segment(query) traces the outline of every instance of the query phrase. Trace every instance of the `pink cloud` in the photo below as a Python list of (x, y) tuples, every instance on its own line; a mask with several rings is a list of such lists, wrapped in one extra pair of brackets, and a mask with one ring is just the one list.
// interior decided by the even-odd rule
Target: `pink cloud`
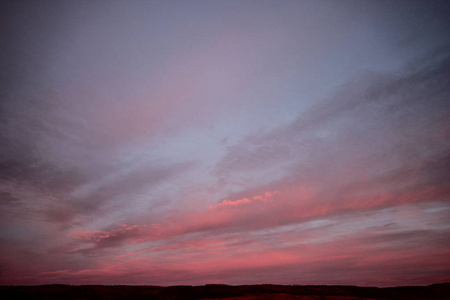
[(265, 203), (273, 201), (273, 196), (279, 193), (278, 191), (273, 191), (271, 192), (266, 192), (260, 195), (255, 196), (251, 198), (245, 198), (234, 200), (225, 199), (209, 207), (211, 209), (225, 208), (229, 207), (233, 207), (252, 204), (258, 203), (260, 202)]
[(149, 227), (146, 225), (134, 225), (122, 224), (120, 227), (114, 228), (108, 231), (104, 230), (97, 230), (81, 232), (73, 232), (68, 235), (70, 236), (77, 237), (85, 240), (91, 242), (99, 243), (105, 240), (112, 239), (121, 239), (124, 237), (135, 237), (139, 236), (141, 232), (147, 229)]
[[(77, 271), (61, 270), (42, 274), (43, 278), (63, 278), (81, 283), (91, 280), (102, 282), (107, 277), (110, 283), (124, 276), (135, 282), (144, 282), (150, 280), (155, 283), (162, 282), (166, 284), (203, 284), (211, 281), (234, 284), (271, 282), (272, 283), (285, 283), (296, 282), (300, 284), (344, 284), (350, 278), (354, 284), (363, 285), (371, 284), (381, 286), (397, 285), (402, 282), (409, 281), (413, 284), (425, 284), (449, 279), (445, 266), (450, 253), (448, 249), (442, 248), (437, 252), (435, 242), (445, 240), (446, 232), (426, 231), (405, 232), (403, 227), (364, 228), (371, 218), (383, 216), (382, 212), (378, 215), (361, 218), (347, 231), (340, 231), (346, 228), (345, 218), (339, 216), (332, 223), (337, 232), (331, 231), (328, 225), (316, 227), (280, 230), (271, 236), (263, 231), (256, 235), (250, 232), (244, 232), (233, 235), (202, 234), (168, 241), (166, 245), (115, 257), (106, 256), (102, 263), (95, 268)], [(393, 211), (399, 222), (404, 218), (416, 220), (410, 215), (421, 212), (418, 206), (410, 211)], [(343, 274), (344, 278), (337, 278), (334, 274)], [(414, 272), (418, 267), (422, 272)], [(399, 272), (400, 269), (408, 272)], [(433, 255), (428, 255), (432, 251)]]
[(377, 190), (375, 185), (371, 187), (362, 182), (360, 186), (354, 184), (348, 188), (344, 187), (340, 190), (321, 188), (302, 188), (289, 184), (279, 185), (277, 190), (256, 193), (254, 196), (239, 198), (235, 200), (226, 199), (200, 211), (183, 212), (156, 224), (145, 224), (123, 225), (106, 230), (98, 230), (82, 232), (72, 232), (71, 236), (80, 238), (91, 243), (96, 247), (117, 247), (127, 243), (140, 244), (152, 241), (164, 241), (168, 239), (199, 233), (220, 234), (226, 232), (246, 232), (268, 228), (272, 228), (292, 224), (300, 224), (314, 220), (319, 220), (342, 215), (350, 216), (370, 211), (375, 211), (391, 207), (400, 207), (411, 204), (432, 202), (439, 199), (448, 192), (448, 188), (438, 186), (420, 187), (414, 186), (398, 190), (386, 191)]

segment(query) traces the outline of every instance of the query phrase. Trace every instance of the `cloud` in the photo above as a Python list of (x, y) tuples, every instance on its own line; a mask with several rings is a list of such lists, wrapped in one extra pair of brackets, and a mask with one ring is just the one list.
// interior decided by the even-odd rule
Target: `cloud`
[[(230, 148), (224, 159), (217, 164), (215, 171), (225, 182), (233, 180), (233, 176), (250, 176), (258, 171), (272, 180), (236, 192), (229, 197), (201, 210), (178, 213), (160, 223), (161, 227), (130, 234), (108, 234), (120, 229), (113, 229), (104, 235), (104, 241), (109, 239), (121, 242), (109, 244), (113, 246), (123, 245), (126, 240), (143, 243), (194, 234), (217, 234), (241, 232), (273, 228), (341, 216), (350, 216), (361, 213), (414, 204), (446, 202), (450, 191), (446, 184), (443, 167), (446, 163), (449, 144), (442, 137), (447, 135), (450, 124), (444, 117), (448, 110), (445, 101), (448, 89), (449, 60), (445, 59), (423, 68), (387, 75), (366, 76), (351, 83), (351, 88), (342, 87), (337, 94), (299, 117), (290, 124), (261, 135), (251, 137)], [(286, 171), (281, 176), (270, 176), (266, 171), (278, 167)], [(242, 166), (239, 162), (256, 160), (254, 167)]]
[(13, 205), (11, 206), (18, 205), (19, 199), (15, 198), (10, 192), (1, 192), (0, 197), (0, 205), (5, 206)]
[(215, 173), (225, 182), (245, 181), (253, 182), (253, 178), (266, 178), (267, 184), (271, 181), (297, 182), (303, 185), (325, 189), (348, 184), (366, 177), (368, 182), (380, 176), (404, 169), (424, 170), (429, 159), (445, 159), (449, 146), (445, 138), (450, 126), (444, 115), (448, 114), (447, 97), (448, 91), (449, 59), (445, 58), (422, 69), (385, 75), (381, 74), (362, 76), (345, 85), (333, 96), (303, 113), (291, 123), (267, 133), (249, 137), (234, 146), (228, 148), (228, 153), (216, 166)]
[[(233, 284), (271, 282), (287, 284), (293, 280), (305, 284), (313, 284), (319, 281), (325, 284), (345, 284), (348, 275), (355, 284), (362, 285), (374, 284), (378, 286), (390, 286), (406, 280), (418, 285), (426, 279), (431, 282), (448, 279), (448, 272), (443, 262), (447, 261), (448, 251), (445, 246), (449, 228), (443, 227), (439, 219), (448, 215), (448, 207), (443, 203), (406, 204), (400, 207), (362, 212), (350, 216), (339, 215), (318, 220), (311, 220), (298, 224), (291, 224), (275, 228), (236, 232), (206, 232), (174, 237), (167, 236), (141, 244), (131, 244), (138, 248), (133, 252), (126, 252), (114, 257), (104, 249), (100, 249), (105, 258), (102, 265), (95, 269), (89, 269), (84, 272), (66, 270), (64, 278), (84, 282), (88, 280), (102, 280), (106, 274), (112, 274), (114, 278), (127, 275), (141, 282), (146, 269), (151, 278), (157, 274), (156, 282), (199, 284), (212, 280)], [(97, 237), (131, 232), (138, 227), (127, 225), (123, 225), (116, 230), (105, 233), (93, 233), (93, 237)], [(324, 270), (346, 275), (342, 281)], [(184, 276), (170, 277), (178, 271)], [(43, 278), (52, 278), (51, 274), (42, 274)], [(399, 272), (400, 269), (410, 270), (407, 272)], [(418, 268), (420, 272), (413, 272)], [(390, 276), (381, 276), (386, 273)]]
[[(444, 237), (448, 230), (450, 124), (448, 103), (450, 70), (448, 39), (448, 5), (407, 3), (332, 6), (322, 3), (246, 4), (230, 3), (211, 4), (123, 3), (119, 0), (111, 5), (72, 2), (50, 5), (4, 2), (0, 8), (2, 35), (0, 57), (1, 76), (0, 139), (1, 270), (1, 283), (48, 283), (59, 280), (82, 283), (123, 283), (123, 277), (131, 283), (203, 283), (208, 280), (247, 283), (273, 282), (340, 283), (331, 277), (339, 271), (356, 284), (427, 283), (432, 280), (449, 279), (442, 262), (447, 262)], [(395, 267), (411, 272), (407, 274), (396, 271)], [(436, 51), (426, 51), (447, 44)]]
[(128, 238), (138, 235), (138, 231), (140, 231), (148, 225), (132, 225), (122, 224), (122, 226), (113, 229), (109, 231), (104, 231), (96, 230), (98, 231), (79, 232), (75, 232), (71, 233), (71, 237), (72, 236), (78, 237), (88, 241), (102, 244), (102, 246), (110, 244), (120, 240), (124, 238), (125, 235)]
[(255, 196), (249, 199), (250, 198), (245, 198), (234, 200), (225, 199), (209, 207), (210, 209), (214, 209), (232, 207), (240, 206), (244, 205), (248, 205), (260, 202), (265, 203), (269, 201), (272, 201), (273, 195), (277, 194), (279, 192), (275, 191), (271, 191), (273, 192), (265, 192), (264, 194)]
[(127, 170), (117, 169), (102, 178), (98, 182), (92, 181), (88, 184), (82, 185), (78, 189), (73, 191), (72, 196), (78, 207), (88, 212), (94, 210), (98, 210), (106, 206), (114, 204), (118, 206), (130, 208), (130, 204), (135, 197), (134, 195), (145, 194), (146, 191), (156, 189), (158, 185), (165, 184), (169, 182), (190, 169), (195, 165), (191, 162), (187, 162), (170, 165), (148, 164), (139, 166), (135, 169)]

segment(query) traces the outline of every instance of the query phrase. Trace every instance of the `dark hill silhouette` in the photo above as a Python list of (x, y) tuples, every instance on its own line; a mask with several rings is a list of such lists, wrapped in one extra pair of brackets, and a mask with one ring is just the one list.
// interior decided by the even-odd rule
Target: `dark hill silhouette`
[(248, 300), (261, 299), (268, 299), (279, 300), (283, 299), (324, 300), (394, 299), (450, 299), (450, 283), (442, 283), (426, 286), (411, 286), (384, 288), (349, 286), (328, 286), (272, 285), (268, 284), (262, 285), (251, 285), (231, 286), (219, 284), (200, 286), (171, 286), (167, 287), (151, 286), (134, 286), (118, 285), (114, 286), (88, 285), (81, 286), (63, 285), (19, 286), (0, 286), (0, 298), (4, 300), (21, 299), (51, 300), (62, 299), (84, 300), (91, 299), (117, 300), (122, 299), (153, 299), (157, 300), (196, 299)]

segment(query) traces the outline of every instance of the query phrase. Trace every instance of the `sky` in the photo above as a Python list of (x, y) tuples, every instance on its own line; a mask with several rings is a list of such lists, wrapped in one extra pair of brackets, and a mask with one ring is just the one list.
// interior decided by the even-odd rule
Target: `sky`
[(191, 285), (212, 284), (309, 284), (377, 286), (424, 285), (450, 281), (450, 7), (449, 1), (173, 1), (18, 1), (2, 0), (0, 6), (0, 285), (76, 284)]

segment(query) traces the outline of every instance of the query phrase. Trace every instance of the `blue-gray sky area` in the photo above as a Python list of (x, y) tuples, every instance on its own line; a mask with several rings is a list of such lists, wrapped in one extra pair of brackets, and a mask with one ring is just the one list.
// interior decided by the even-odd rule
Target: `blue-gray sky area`
[(0, 1), (0, 284), (25, 285), (56, 283), (79, 284), (138, 284), (161, 285), (223, 283), (228, 284), (337, 284), (375, 286), (421, 285), (450, 281), (450, 5), (448, 1), (63, 1)]

